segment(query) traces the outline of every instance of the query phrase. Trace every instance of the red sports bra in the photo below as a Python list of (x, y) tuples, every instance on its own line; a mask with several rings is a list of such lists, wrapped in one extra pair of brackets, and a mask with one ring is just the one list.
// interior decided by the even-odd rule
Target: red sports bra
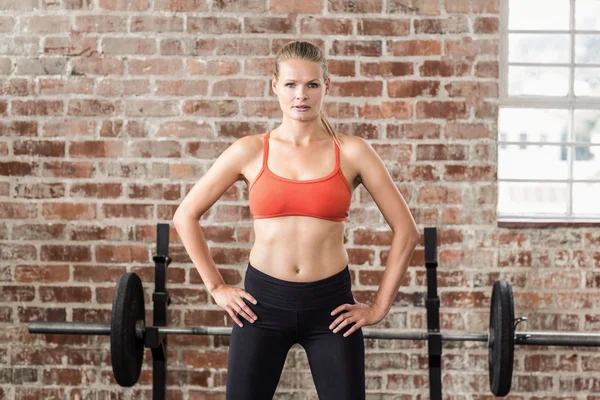
[(347, 218), (351, 201), (351, 190), (340, 168), (340, 157), (338, 144), (334, 142), (336, 162), (335, 167), (331, 173), (321, 178), (306, 180), (292, 180), (274, 174), (267, 166), (270, 131), (264, 136), (263, 157), (263, 165), (257, 177), (249, 190), (249, 201), (250, 211), (255, 219), (259, 219), (293, 215), (306, 216), (335, 221), (343, 221)]

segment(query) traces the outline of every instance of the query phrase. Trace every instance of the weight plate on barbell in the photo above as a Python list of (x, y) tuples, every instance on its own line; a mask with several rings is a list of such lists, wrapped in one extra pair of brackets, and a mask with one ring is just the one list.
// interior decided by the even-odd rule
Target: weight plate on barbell
[(131, 387), (138, 381), (142, 366), (144, 351), (144, 341), (136, 339), (136, 321), (145, 319), (145, 312), (143, 288), (142, 283), (138, 275), (134, 273), (125, 273), (120, 278), (116, 286), (112, 309), (111, 330), (111, 355), (113, 374), (118, 384), (124, 387)]
[(489, 372), (490, 386), (492, 393), (496, 396), (506, 396), (509, 392), (511, 387), (513, 368), (515, 336), (514, 329), (514, 303), (512, 287), (508, 281), (504, 280), (499, 280), (493, 285), (491, 304), (489, 330), (489, 338), (490, 342), (489, 351)]

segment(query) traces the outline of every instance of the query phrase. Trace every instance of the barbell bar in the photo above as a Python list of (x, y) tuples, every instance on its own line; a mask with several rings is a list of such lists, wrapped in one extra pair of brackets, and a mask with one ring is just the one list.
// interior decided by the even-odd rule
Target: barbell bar
[[(147, 332), (151, 331), (160, 336), (173, 334), (188, 335), (209, 335), (226, 336), (231, 334), (232, 329), (225, 327), (186, 327), (146, 326), (143, 288), (140, 277), (134, 273), (125, 273), (120, 278), (116, 287), (110, 323), (44, 322), (31, 322), (28, 328), (30, 333), (39, 334), (107, 335), (111, 337), (111, 357), (113, 373), (118, 384), (125, 387), (133, 386), (139, 378), (141, 371)], [(516, 326), (527, 318), (514, 319), (514, 302), (512, 288), (508, 281), (501, 280), (494, 282), (491, 301), (490, 323), (488, 333), (445, 333), (433, 331), (410, 331), (363, 329), (364, 338), (407, 340), (428, 340), (435, 335), (443, 341), (464, 341), (487, 342), (489, 363), (490, 389), (495, 396), (506, 396), (510, 390), (513, 370), (514, 344), (600, 347), (600, 334), (556, 332), (516, 332)]]
[[(600, 334), (588, 333), (540, 332), (523, 332), (515, 332), (515, 343), (522, 345), (574, 346), (591, 347), (600, 347)], [(110, 336), (111, 328), (109, 323), (81, 323), (59, 322), (34, 322), (29, 325), (29, 332), (33, 334), (61, 334), (84, 335), (97, 335)], [(407, 331), (367, 329), (363, 328), (363, 334), (365, 338), (378, 339), (417, 340), (428, 340), (433, 333), (424, 331)], [(220, 327), (157, 327), (159, 335), (198, 335), (227, 336), (231, 334), (232, 328)], [(481, 332), (471, 334), (465, 333), (441, 333), (442, 341), (459, 341), (488, 342), (490, 334)], [(144, 326), (141, 333), (136, 332), (136, 337), (143, 337)]]

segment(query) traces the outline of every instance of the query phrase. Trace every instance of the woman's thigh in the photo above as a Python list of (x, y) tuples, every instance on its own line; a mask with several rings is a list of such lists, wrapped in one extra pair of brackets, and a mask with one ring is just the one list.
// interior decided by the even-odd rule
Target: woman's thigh
[(319, 310), (306, 311), (302, 313), (302, 334), (300, 343), (306, 351), (314, 382), (320, 399), (325, 400), (365, 400), (365, 355), (364, 338), (362, 329), (357, 330), (347, 337), (342, 336), (352, 325), (343, 328), (335, 334), (329, 329), (329, 325), (340, 315), (330, 316), (331, 311), (336, 307)]
[(258, 317), (254, 324), (242, 318), (243, 328), (234, 323), (230, 340), (228, 364), (226, 394), (227, 400), (241, 400), (245, 399), (272, 400), (279, 381), (288, 351), (295, 342), (295, 314), (290, 311), (273, 308), (261, 303), (255, 305), (245, 300), (247, 304)]

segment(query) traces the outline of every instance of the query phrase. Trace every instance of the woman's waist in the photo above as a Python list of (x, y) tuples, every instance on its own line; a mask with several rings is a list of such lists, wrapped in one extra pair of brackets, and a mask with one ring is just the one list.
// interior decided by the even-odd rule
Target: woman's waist
[(294, 243), (282, 243), (278, 244), (266, 243), (258, 241), (254, 243), (249, 255), (249, 261), (256, 268), (272, 276), (288, 281), (308, 282), (322, 279), (341, 271), (349, 263), (349, 256), (343, 244), (331, 245), (332, 246), (322, 245), (310, 246), (298, 248)]
[(325, 307), (352, 300), (350, 271), (347, 265), (337, 272), (320, 279), (308, 281), (292, 281), (278, 278), (263, 271), (249, 262), (244, 282), (245, 289), (254, 296), (257, 300), (276, 307), (295, 310), (310, 309)]

